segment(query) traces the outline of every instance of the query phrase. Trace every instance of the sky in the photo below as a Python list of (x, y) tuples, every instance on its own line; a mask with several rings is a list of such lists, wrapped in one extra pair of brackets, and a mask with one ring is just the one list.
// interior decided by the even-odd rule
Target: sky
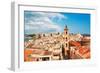
[(90, 34), (90, 14), (78, 13), (69, 13), (65, 12), (67, 13), (59, 12), (44, 12), (28, 11), (24, 11), (24, 28), (25, 34), (29, 34), (44, 33), (48, 33), (59, 32), (63, 32), (64, 30), (64, 28), (67, 24), (68, 30), (69, 28), (69, 33), (75, 33), (86, 34)]

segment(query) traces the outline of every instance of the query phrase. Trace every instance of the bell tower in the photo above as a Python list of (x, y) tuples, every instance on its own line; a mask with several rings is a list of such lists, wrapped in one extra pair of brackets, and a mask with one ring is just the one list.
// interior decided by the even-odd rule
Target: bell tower
[(69, 34), (67, 24), (64, 29), (64, 48), (65, 52), (64, 50), (65, 59), (70, 59), (70, 55), (69, 42)]

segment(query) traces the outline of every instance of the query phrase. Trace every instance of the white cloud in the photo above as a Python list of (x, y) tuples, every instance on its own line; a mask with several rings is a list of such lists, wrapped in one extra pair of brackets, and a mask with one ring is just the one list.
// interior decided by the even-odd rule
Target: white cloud
[(65, 16), (59, 13), (51, 13), (37, 12), (25, 12), (25, 33), (38, 33), (45, 32), (43, 33), (50, 32), (57, 32), (61, 31), (61, 30), (60, 26), (53, 22), (52, 20), (56, 18), (57, 20), (61, 20), (61, 19), (65, 18)]

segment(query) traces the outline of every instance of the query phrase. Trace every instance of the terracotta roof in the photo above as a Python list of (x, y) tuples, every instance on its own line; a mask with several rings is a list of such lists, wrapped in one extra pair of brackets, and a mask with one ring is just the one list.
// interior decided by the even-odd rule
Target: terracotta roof
[(37, 49), (25, 49), (24, 52), (24, 61), (36, 61), (37, 59), (37, 57), (31, 57), (32, 54), (41, 55), (42, 56), (51, 55), (51, 53), (52, 52), (43, 50)]
[(90, 49), (84, 46), (83, 46), (79, 48), (78, 51), (79, 55), (84, 58), (90, 58)]
[(78, 47), (82, 45), (78, 42), (76, 41), (70, 41), (70, 43), (69, 41), (70, 45), (77, 46)]
[(89, 57), (90, 59), (90, 52), (88, 52), (84, 54), (83, 57), (88, 59)]
[(46, 55), (50, 55), (52, 53), (49, 51), (37, 49), (32, 49), (34, 48), (30, 49), (25, 49), (24, 52), (26, 54), (33, 54)]

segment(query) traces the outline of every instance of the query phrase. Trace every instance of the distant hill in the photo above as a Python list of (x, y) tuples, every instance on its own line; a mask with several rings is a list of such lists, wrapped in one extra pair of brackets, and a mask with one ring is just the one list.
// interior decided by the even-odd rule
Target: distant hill
[[(83, 36), (90, 36), (90, 34), (80, 34)], [(70, 35), (77, 35), (74, 33), (70, 33)]]
[(28, 37), (33, 37), (37, 35), (35, 34), (26, 34), (23, 36)]
[(81, 34), (84, 36), (90, 36), (90, 34)]

